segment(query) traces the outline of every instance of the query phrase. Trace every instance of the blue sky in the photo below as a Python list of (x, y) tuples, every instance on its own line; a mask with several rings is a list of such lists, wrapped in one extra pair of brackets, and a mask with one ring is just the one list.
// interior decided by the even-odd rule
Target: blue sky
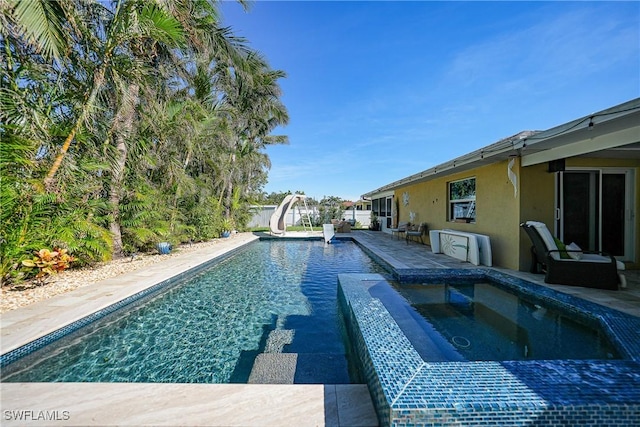
[(223, 25), (231, 27), (236, 35), (248, 38), (251, 47), (261, 52), (273, 68), (285, 71), (288, 77), (280, 81), (290, 118), (289, 124), (273, 133), (289, 135), (290, 144), (266, 148), (272, 164), (265, 192), (302, 190), (311, 197), (336, 196), (355, 201), (364, 193), (485, 146), (524, 130), (544, 130), (640, 96), (640, 2), (518, 2), (256, 1), (247, 13), (236, 2), (221, 2)]

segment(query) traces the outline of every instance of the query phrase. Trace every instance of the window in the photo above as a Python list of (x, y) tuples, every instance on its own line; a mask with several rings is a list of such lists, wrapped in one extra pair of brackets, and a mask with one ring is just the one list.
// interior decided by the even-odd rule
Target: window
[(372, 210), (374, 215), (379, 216), (380, 216), (379, 201), (381, 199), (373, 199), (372, 202)]
[(392, 217), (391, 219), (392, 213), (392, 203), (393, 197), (387, 197), (386, 200), (386, 216), (387, 218), (386, 223), (386, 227), (391, 229), (392, 225)]
[(448, 184), (449, 188), (448, 194), (449, 200), (449, 221), (456, 221), (475, 222), (476, 214), (476, 180), (475, 177), (451, 182)]

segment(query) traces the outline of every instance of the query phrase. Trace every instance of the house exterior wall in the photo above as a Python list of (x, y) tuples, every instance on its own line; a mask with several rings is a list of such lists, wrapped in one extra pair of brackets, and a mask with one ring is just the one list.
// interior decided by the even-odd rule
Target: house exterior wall
[[(511, 269), (527, 271), (530, 267), (531, 261), (530, 249), (531, 243), (528, 237), (519, 227), (520, 223), (529, 220), (545, 222), (553, 233), (555, 209), (555, 173), (547, 172), (547, 163), (525, 167), (521, 167), (517, 158), (512, 170), (516, 173), (518, 193), (514, 198), (514, 188), (507, 176), (507, 160), (419, 183), (399, 187), (393, 196), (399, 201), (399, 221), (410, 221), (410, 212), (415, 213), (414, 223), (426, 222), (430, 229), (451, 229), (489, 235), (491, 240), (494, 265)], [(476, 177), (476, 222), (467, 224), (448, 221), (448, 182), (472, 177)], [(640, 187), (640, 162), (636, 159), (604, 159), (575, 157), (566, 160), (566, 167), (614, 167), (635, 168), (635, 222), (636, 236), (640, 231), (640, 216), (638, 212), (638, 195)], [(627, 264), (628, 269), (640, 269), (640, 265), (637, 261), (640, 254), (640, 239), (636, 239), (635, 246), (636, 262)], [(404, 192), (408, 193), (409, 203), (405, 206), (403, 202)]]
[[(513, 269), (517, 269), (519, 265), (518, 249), (520, 243), (513, 233), (519, 233), (519, 206), (520, 194), (514, 198), (514, 188), (507, 176), (508, 161), (502, 161), (494, 164), (411, 185), (397, 189), (394, 196), (400, 200), (400, 221), (410, 221), (409, 212), (416, 213), (414, 223), (426, 222), (430, 229), (452, 229), (490, 235), (494, 265)], [(476, 177), (476, 223), (459, 223), (448, 221), (447, 207), (448, 203), (448, 182)], [(409, 194), (409, 204), (406, 206), (402, 203), (404, 191)]]
[[(553, 234), (553, 229), (555, 210), (555, 174), (547, 172), (547, 163), (531, 166), (519, 168), (518, 177), (521, 183), (520, 212), (519, 224), (526, 221), (536, 221), (545, 222)], [(531, 262), (531, 254), (530, 249), (532, 245), (531, 241), (524, 231), (518, 230), (519, 241), (518, 246), (518, 265), (514, 268), (525, 271), (530, 270)]]
[[(554, 233), (555, 209), (555, 173), (547, 173), (547, 163), (525, 167), (520, 169), (522, 195), (520, 209), (520, 222), (534, 220), (544, 222)], [(633, 168), (635, 172), (635, 192), (634, 203), (636, 237), (640, 231), (640, 218), (638, 214), (638, 195), (640, 187), (640, 161), (636, 159), (610, 159), (579, 157), (566, 159), (566, 168)], [(531, 262), (530, 250), (531, 242), (523, 231), (520, 235), (519, 256), (519, 270), (528, 270)], [(625, 266), (629, 269), (640, 269), (638, 258), (640, 254), (640, 239), (636, 238), (635, 243), (635, 253), (636, 261)]]

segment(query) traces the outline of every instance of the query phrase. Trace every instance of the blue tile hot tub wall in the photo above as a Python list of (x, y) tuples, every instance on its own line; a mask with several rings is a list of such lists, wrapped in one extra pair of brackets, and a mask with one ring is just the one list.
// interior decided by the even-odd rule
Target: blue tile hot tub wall
[[(510, 286), (522, 292), (535, 294), (542, 299), (601, 324), (623, 354), (623, 360), (569, 360), (486, 362), (424, 362), (381, 301), (371, 296), (367, 289), (386, 279), (379, 275), (344, 274), (339, 276), (339, 303), (347, 321), (347, 329), (355, 352), (360, 360), (382, 425), (403, 426), (460, 425), (562, 425), (621, 426), (640, 425), (640, 320), (564, 294), (490, 270), (463, 271), (447, 270), (447, 277), (462, 277), (489, 280), (501, 286)], [(405, 278), (396, 276), (401, 282), (442, 280), (441, 273), (431, 277), (424, 271), (405, 272)]]

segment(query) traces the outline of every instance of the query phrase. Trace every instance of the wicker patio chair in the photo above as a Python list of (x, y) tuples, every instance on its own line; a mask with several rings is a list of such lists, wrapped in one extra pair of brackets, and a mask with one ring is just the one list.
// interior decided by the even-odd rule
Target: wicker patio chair
[(532, 257), (531, 273), (545, 272), (545, 283), (579, 286), (613, 290), (618, 290), (620, 284), (625, 285), (625, 277), (617, 270), (624, 270), (624, 264), (616, 260), (613, 256), (600, 252), (565, 249), (560, 251), (553, 237), (544, 223), (529, 221), (520, 225), (530, 238), (533, 244), (531, 249)]

